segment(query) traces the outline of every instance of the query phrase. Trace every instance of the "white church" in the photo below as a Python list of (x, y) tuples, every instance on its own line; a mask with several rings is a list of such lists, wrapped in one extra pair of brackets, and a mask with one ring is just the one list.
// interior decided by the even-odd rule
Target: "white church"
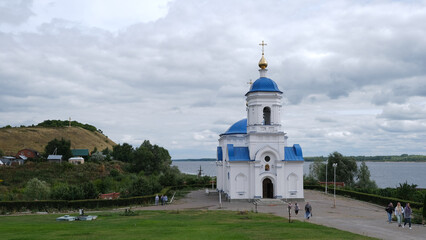
[(266, 76), (267, 70), (267, 62), (264, 56), (264, 44), (262, 40), (262, 56), (259, 62), (260, 78), (253, 83), (246, 95), (246, 104), (247, 118), (234, 123), (228, 130), (220, 135), (217, 151), (217, 188), (225, 194), (229, 200), (240, 199), (254, 199), (265, 198), (288, 199), (304, 199), (303, 184), (303, 166), (304, 160), (301, 147), (297, 144), (287, 146), (287, 137), (281, 126), (282, 93), (275, 82)]

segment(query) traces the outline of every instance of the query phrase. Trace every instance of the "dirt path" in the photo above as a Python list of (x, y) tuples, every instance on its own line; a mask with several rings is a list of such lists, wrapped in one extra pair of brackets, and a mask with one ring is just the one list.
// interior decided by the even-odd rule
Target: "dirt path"
[[(309, 201), (312, 206), (313, 217), (309, 221), (313, 223), (322, 225), (381, 239), (426, 239), (426, 227), (419, 225), (413, 225), (411, 230), (407, 228), (399, 228), (396, 223), (390, 224), (386, 222), (387, 217), (383, 207), (368, 203), (339, 196), (336, 196), (336, 208), (333, 208), (333, 195), (327, 195), (318, 191), (305, 190), (305, 201)], [(171, 210), (200, 209), (219, 210), (218, 194), (214, 193), (206, 194), (205, 191), (195, 191), (190, 193), (184, 198), (177, 201), (172, 204), (164, 206), (153, 206), (138, 208), (142, 210)], [(268, 204), (263, 204), (258, 206), (258, 212), (270, 213), (284, 217), (288, 217), (287, 206), (283, 205), (278, 202)], [(221, 210), (242, 210), (255, 211), (254, 204), (244, 201), (237, 201), (229, 202), (223, 201)], [(298, 216), (291, 216), (294, 218), (303, 221), (304, 212), (302, 209)], [(298, 202), (299, 206), (303, 209), (305, 202)]]

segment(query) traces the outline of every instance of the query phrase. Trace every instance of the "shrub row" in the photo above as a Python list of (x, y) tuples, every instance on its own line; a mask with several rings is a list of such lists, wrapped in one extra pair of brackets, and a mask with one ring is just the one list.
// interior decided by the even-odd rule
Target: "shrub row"
[[(57, 210), (59, 211), (73, 209), (78, 209), (82, 208), (87, 209), (92, 209), (105, 208), (126, 206), (137, 205), (145, 205), (154, 203), (155, 195), (148, 195), (144, 196), (125, 198), (120, 198), (112, 200), (91, 199), (83, 200), (73, 200), (69, 201), (63, 200), (56, 200), (34, 201), (0, 201), (0, 208), (2, 213), (10, 212), (29, 211), (44, 211), (48, 212), (52, 210)], [(168, 187), (162, 190), (159, 194), (165, 194), (171, 189)]]
[[(336, 188), (336, 194), (368, 202), (374, 203), (379, 205), (386, 206), (391, 202), (393, 202), (395, 206), (397, 202), (399, 202), (404, 205), (406, 205), (403, 203), (410, 202), (411, 208), (415, 208), (419, 209), (423, 207), (423, 203), (413, 202), (412, 202), (405, 200), (395, 198), (379, 196), (379, 195), (365, 193), (347, 190), (340, 189)], [(324, 186), (316, 185), (306, 185), (305, 184), (304, 189), (308, 189), (319, 190), (324, 191)], [(329, 187), (328, 190), (329, 193), (333, 194), (334, 190), (333, 187)]]
[[(4, 214), (8, 212), (37, 211), (44, 211), (49, 212), (53, 210), (61, 211), (73, 209), (74, 210), (82, 208), (87, 209), (95, 209), (104, 208), (119, 207), (137, 205), (144, 205), (153, 204), (155, 200), (155, 194), (151, 195), (126, 198), (120, 198), (112, 200), (91, 199), (83, 200), (72, 200), (68, 201), (64, 200), (54, 200), (32, 201), (0, 201), (0, 206), (1, 214)], [(174, 191), (186, 188), (192, 189), (199, 188), (209, 187), (211, 185), (198, 184), (194, 185), (187, 185), (168, 187), (164, 188), (158, 195), (167, 195)]]

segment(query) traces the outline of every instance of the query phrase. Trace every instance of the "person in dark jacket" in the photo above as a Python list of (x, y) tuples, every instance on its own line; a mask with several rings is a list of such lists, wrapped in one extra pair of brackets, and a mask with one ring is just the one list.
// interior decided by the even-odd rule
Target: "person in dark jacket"
[(294, 206), (295, 214), (296, 215), (298, 215), (299, 209), (298, 203), (296, 202)]
[(312, 208), (310, 204), (309, 203), (308, 201), (305, 206), (305, 218), (309, 220), (312, 215)]
[(412, 210), (409, 203), (407, 203), (405, 208), (404, 209), (404, 224), (403, 226), (404, 228), (408, 221), (409, 224), (409, 229), (413, 229), (411, 227), (411, 220)]
[(391, 223), (392, 221), (392, 214), (394, 210), (394, 208), (392, 203), (391, 201), (385, 209), (387, 213), (388, 217), (388, 222)]

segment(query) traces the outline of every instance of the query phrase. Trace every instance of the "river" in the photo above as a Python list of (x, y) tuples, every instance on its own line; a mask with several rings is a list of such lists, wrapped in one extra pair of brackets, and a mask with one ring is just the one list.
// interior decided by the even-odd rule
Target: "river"
[[(419, 188), (426, 188), (426, 162), (366, 162), (371, 174), (371, 179), (375, 181), (379, 188), (393, 187), (392, 188), (399, 186), (399, 183), (403, 183), (407, 181), (410, 184), (417, 184)], [(202, 173), (203, 175), (216, 176), (216, 165), (215, 161), (173, 161), (172, 165), (177, 166), (181, 172), (191, 174), (197, 174), (201, 165)], [(309, 165), (314, 162), (304, 162), (304, 173), (305, 175), (309, 174)], [(330, 180), (332, 180), (332, 176), (330, 176)], [(359, 167), (360, 162), (357, 162)]]

